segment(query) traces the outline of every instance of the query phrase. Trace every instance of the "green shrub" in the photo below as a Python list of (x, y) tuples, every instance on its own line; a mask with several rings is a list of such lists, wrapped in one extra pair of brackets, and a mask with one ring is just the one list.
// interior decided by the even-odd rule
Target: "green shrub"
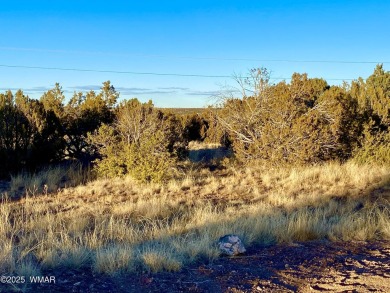
[(125, 152), (127, 173), (137, 180), (144, 182), (161, 182), (167, 179), (171, 176), (176, 164), (175, 158), (167, 151), (168, 143), (162, 131), (158, 131), (147, 138), (143, 139), (140, 144), (133, 144), (129, 145), (125, 148)]
[(368, 126), (364, 131), (362, 137), (362, 145), (354, 150), (353, 160), (360, 164), (369, 163), (373, 163), (386, 165), (390, 165), (390, 133), (381, 132), (371, 133)]
[(364, 130), (359, 137), (359, 143), (354, 151), (354, 160), (360, 163), (369, 163), (390, 164), (390, 136), (389, 132), (390, 126), (390, 72), (384, 70), (382, 65), (377, 65), (372, 75), (365, 81), (362, 79), (352, 82), (350, 91), (352, 96), (357, 100)]
[(290, 84), (283, 82), (273, 85), (268, 85), (267, 70), (251, 71), (256, 84), (246, 84), (253, 87), (253, 95), (240, 98), (227, 98), (218, 114), (218, 119), (223, 128), (229, 133), (235, 155), (240, 161), (260, 160), (270, 164), (298, 164), (315, 163), (326, 160), (339, 159), (343, 160), (349, 158), (356, 143), (359, 130), (357, 103), (342, 87), (329, 87), (323, 79), (309, 79), (306, 74), (294, 74)]
[(120, 107), (117, 122), (113, 125), (107, 125), (103, 124), (94, 134), (90, 134), (89, 138), (91, 142), (100, 154), (100, 159), (96, 160), (95, 171), (99, 177), (112, 177), (128, 175), (142, 182), (160, 182), (170, 178), (175, 168), (176, 162), (181, 157), (182, 153), (181, 149), (185, 146), (179, 121), (174, 116), (166, 114), (154, 109), (151, 102), (143, 104), (134, 98), (133, 100), (123, 102)]
[(119, 177), (127, 174), (137, 180), (144, 182), (160, 182), (169, 178), (172, 174), (176, 161), (167, 148), (168, 143), (162, 131), (158, 131), (143, 139), (136, 143), (127, 144), (123, 142), (115, 145), (109, 145), (103, 152), (104, 155), (102, 159), (97, 160), (95, 169), (97, 173), (98, 177)]

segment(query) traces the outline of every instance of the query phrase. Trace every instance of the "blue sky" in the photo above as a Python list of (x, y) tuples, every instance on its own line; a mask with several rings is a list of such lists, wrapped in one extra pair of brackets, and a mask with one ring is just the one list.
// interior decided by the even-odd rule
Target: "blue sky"
[[(311, 61), (385, 62), (384, 67), (389, 71), (390, 59), (390, 1), (231, 1), (190, 1), (114, 1), (16, 1), (3, 2), (0, 9), (0, 65), (72, 69), (87, 69), (92, 71), (68, 71), (4, 67), (0, 66), (0, 91), (22, 89), (32, 97), (37, 98), (59, 81), (68, 98), (76, 91), (98, 90), (103, 81), (110, 80), (124, 98), (138, 97), (142, 101), (153, 100), (157, 107), (202, 107), (213, 101), (210, 97), (227, 84), (232, 85), (234, 81), (230, 78), (234, 73), (245, 74), (250, 68), (265, 67), (271, 70), (273, 79), (288, 78), (295, 72), (308, 73), (310, 77), (323, 77), (331, 84), (339, 84), (348, 79), (365, 78), (373, 72), (376, 63), (306, 62)], [(163, 73), (221, 76), (217, 78), (161, 75), (146, 75), (114, 72)]]

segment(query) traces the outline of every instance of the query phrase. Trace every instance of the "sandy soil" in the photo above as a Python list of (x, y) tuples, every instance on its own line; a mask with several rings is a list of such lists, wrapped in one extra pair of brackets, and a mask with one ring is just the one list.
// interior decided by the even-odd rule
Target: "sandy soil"
[[(390, 241), (336, 243), (318, 240), (309, 242), (281, 245), (250, 247), (245, 255), (231, 258), (227, 257), (220, 258), (211, 263), (200, 263), (189, 266), (176, 273), (163, 272), (159, 273), (125, 274), (112, 277), (97, 275), (88, 270), (45, 272), (46, 275), (56, 275), (56, 284), (30, 285), (28, 291), (35, 292), (390, 292)], [(3, 286), (0, 290), (7, 288)]]

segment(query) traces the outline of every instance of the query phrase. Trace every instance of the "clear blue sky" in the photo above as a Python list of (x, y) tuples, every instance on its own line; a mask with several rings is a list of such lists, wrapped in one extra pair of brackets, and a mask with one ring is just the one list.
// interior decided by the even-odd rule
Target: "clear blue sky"
[[(359, 63), (279, 62), (271, 60), (314, 61), (390, 62), (390, 1), (246, 1), (214, 1), (192, 0), (138, 1), (19, 1), (3, 1), (0, 10), (0, 65), (24, 66), (105, 71), (164, 73), (227, 76), (237, 73), (245, 74), (250, 68), (265, 67), (271, 70), (274, 78), (289, 78), (293, 72), (308, 73), (310, 77), (322, 77), (329, 80), (329, 84), (340, 84), (342, 79), (367, 78), (373, 71), (375, 63)], [(67, 71), (0, 67), (0, 91), (22, 89), (32, 97), (38, 98), (45, 91), (58, 82), (62, 85), (67, 97), (80, 90), (98, 89), (103, 81), (110, 80), (124, 98), (138, 97), (142, 102), (151, 99), (160, 107), (204, 107), (210, 100), (210, 95), (220, 90), (222, 85), (233, 83), (229, 77), (210, 78), (127, 74), (123, 73)], [(385, 70), (389, 70), (390, 63), (384, 63)]]

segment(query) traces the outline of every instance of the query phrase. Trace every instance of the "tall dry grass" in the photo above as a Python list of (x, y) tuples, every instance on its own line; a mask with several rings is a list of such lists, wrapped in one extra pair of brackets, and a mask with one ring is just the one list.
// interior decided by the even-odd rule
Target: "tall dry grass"
[(0, 206), (0, 271), (10, 274), (35, 274), (45, 269), (68, 268), (90, 268), (99, 273), (114, 274), (125, 271), (177, 271), (189, 262), (208, 261), (218, 257), (219, 253), (215, 244), (218, 238), (228, 233), (234, 233), (242, 237), (245, 245), (326, 239), (337, 241), (380, 239), (390, 239), (390, 169), (380, 166), (330, 163), (322, 166), (281, 169), (266, 169), (261, 167), (234, 168), (213, 174), (206, 170), (195, 170), (184, 179), (162, 184), (138, 184), (130, 178), (93, 181), (84, 186), (62, 189), (56, 193), (24, 198), (19, 201), (9, 201), (4, 199)]
[(8, 194), (10, 197), (17, 198), (25, 195), (32, 196), (39, 194), (46, 194), (56, 192), (63, 188), (72, 187), (84, 184), (93, 178), (90, 168), (87, 168), (78, 163), (72, 163), (63, 165), (51, 166), (42, 169), (37, 172), (32, 173), (24, 172), (11, 176), (11, 179)]

